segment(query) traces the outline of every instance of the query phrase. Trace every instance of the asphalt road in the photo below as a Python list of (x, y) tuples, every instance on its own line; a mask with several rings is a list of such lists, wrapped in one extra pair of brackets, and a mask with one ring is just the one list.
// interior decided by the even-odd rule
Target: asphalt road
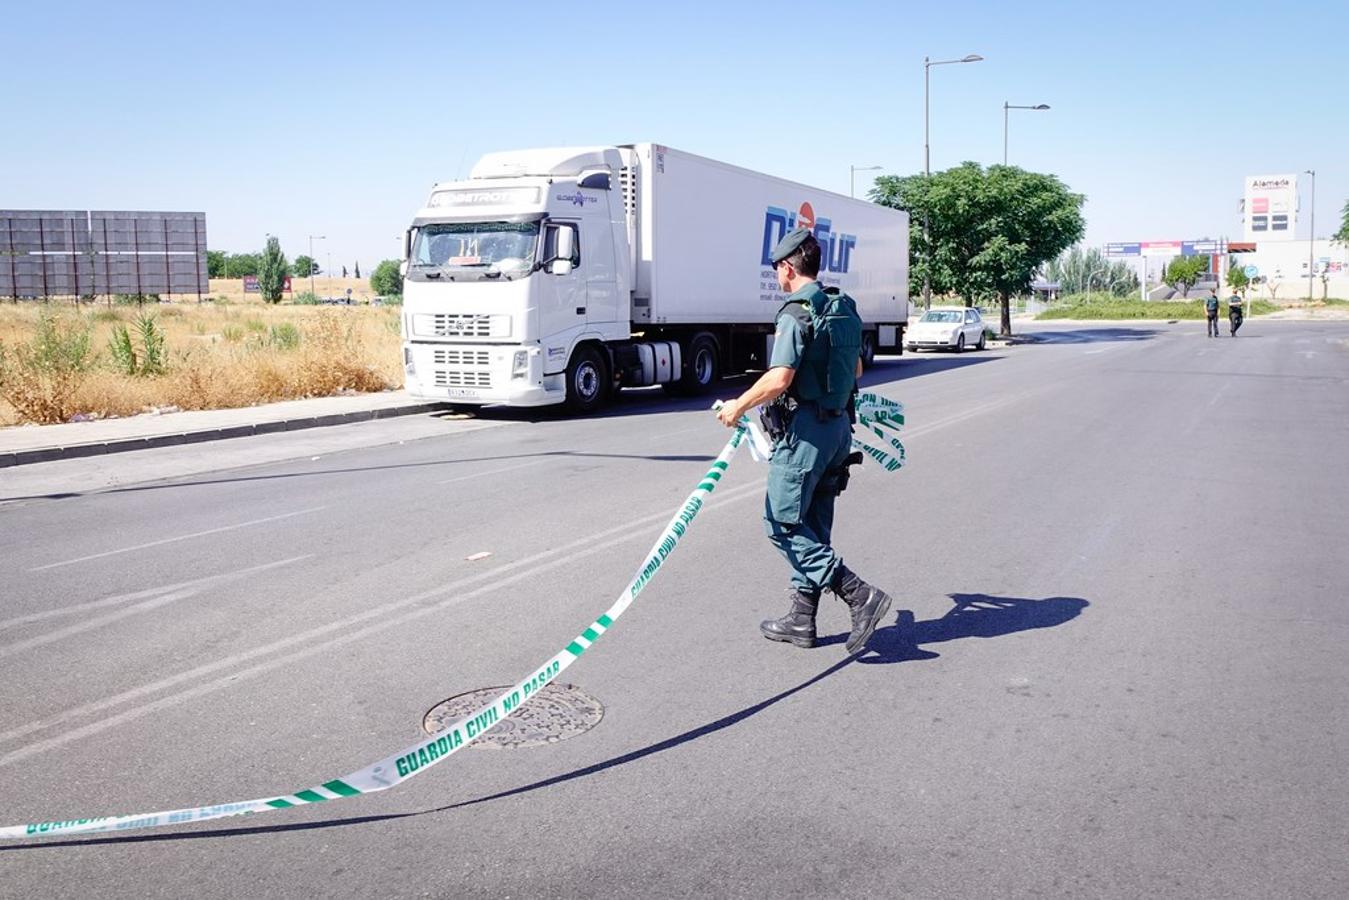
[[(0, 843), (0, 896), (488, 896), (1345, 897), (1349, 892), (1348, 492), (1340, 460), (1349, 444), (1349, 323), (1249, 322), (1237, 340), (1204, 338), (1201, 324), (1039, 328), (1046, 342), (977, 354), (907, 356), (878, 365), (867, 383), (907, 405), (909, 466), (895, 475), (865, 466), (841, 501), (835, 542), (852, 568), (895, 594), (896, 612), (861, 658), (844, 659), (845, 608), (830, 599), (821, 609), (823, 645), (809, 652), (760, 638), (757, 621), (782, 612), (786, 570), (761, 534), (762, 468), (742, 453), (674, 555), (623, 619), (561, 677), (603, 703), (604, 719), (583, 736), (515, 751), (467, 749), (395, 790), (333, 803), (159, 831)], [(452, 694), (516, 682), (608, 607), (727, 436), (702, 403), (633, 391), (603, 418), (492, 412), (475, 421), (425, 417), (0, 470), (0, 824), (150, 811), (284, 794), (361, 767), (419, 739), (423, 713)]]

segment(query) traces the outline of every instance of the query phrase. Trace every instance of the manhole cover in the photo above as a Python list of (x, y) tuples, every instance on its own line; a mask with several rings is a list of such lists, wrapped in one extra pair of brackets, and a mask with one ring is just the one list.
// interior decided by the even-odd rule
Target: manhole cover
[[(488, 749), (514, 748), (554, 743), (586, 732), (599, 723), (603, 716), (603, 708), (600, 702), (573, 685), (548, 684), (470, 746)], [(507, 690), (509, 685), (475, 690), (445, 700), (428, 711), (424, 718), (423, 727), (428, 734), (435, 734), (489, 704)]]

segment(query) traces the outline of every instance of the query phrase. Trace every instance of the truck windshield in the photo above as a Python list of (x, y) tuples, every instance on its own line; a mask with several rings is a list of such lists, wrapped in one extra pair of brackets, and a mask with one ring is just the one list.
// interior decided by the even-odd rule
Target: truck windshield
[(533, 271), (539, 230), (538, 222), (478, 222), (474, 223), (438, 223), (418, 227), (412, 251), (408, 275), (429, 278), (447, 277), (455, 280), (508, 279), (523, 277)]

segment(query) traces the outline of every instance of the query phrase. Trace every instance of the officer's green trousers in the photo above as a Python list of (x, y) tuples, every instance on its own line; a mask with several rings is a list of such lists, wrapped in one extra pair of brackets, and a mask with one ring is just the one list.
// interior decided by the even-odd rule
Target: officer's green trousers
[(793, 571), (791, 583), (799, 591), (816, 596), (829, 585), (840, 561), (830, 544), (837, 488), (836, 479), (824, 477), (827, 470), (840, 468), (850, 452), (851, 425), (846, 415), (820, 417), (812, 406), (804, 406), (796, 412), (787, 434), (776, 444), (770, 464), (764, 518), (769, 539), (785, 557)]

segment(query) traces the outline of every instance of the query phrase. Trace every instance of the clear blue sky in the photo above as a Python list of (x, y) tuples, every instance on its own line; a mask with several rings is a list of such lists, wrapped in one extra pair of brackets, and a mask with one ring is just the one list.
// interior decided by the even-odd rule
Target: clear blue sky
[[(236, 251), (260, 248), (266, 232), (278, 234), (289, 256), (305, 251), (307, 234), (327, 235), (315, 253), (321, 265), (360, 261), (364, 271), (399, 252), (400, 235), (432, 183), (464, 174), (482, 152), (523, 147), (651, 141), (846, 193), (850, 163), (907, 175), (923, 169), (923, 55), (942, 60), (978, 52), (986, 61), (932, 69), (932, 167), (1002, 161), (1003, 102), (1052, 105), (1050, 112), (1012, 111), (1010, 162), (1056, 175), (1087, 198), (1088, 242), (1237, 236), (1243, 176), (1317, 169), (1317, 233), (1329, 234), (1349, 193), (1349, 7), (1340, 2), (1226, 2), (1081, 4), (1053, 2), (621, 3), (560, 2), (373, 4), (76, 2), (15, 4), (5, 14), (0, 208), (205, 210), (211, 247)], [(857, 176), (860, 195), (874, 172)]]

